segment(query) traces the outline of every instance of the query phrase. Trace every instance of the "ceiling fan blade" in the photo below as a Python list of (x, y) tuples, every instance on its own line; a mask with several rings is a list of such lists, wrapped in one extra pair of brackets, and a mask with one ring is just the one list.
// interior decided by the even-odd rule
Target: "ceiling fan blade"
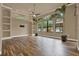
[(34, 12), (31, 13), (34, 14)]
[(36, 14), (34, 15), (41, 15), (38, 13)]

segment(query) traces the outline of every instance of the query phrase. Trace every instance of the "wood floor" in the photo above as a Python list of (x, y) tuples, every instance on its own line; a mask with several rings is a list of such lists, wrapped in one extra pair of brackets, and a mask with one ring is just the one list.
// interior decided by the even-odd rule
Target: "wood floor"
[(48, 38), (42, 37), (34, 37), (29, 36), (25, 37), (19, 37), (11, 39), (5, 40), (2, 41), (2, 56), (79, 56), (79, 53), (76, 49), (76, 42), (69, 42), (71, 41), (64, 42), (60, 41), (62, 40)]

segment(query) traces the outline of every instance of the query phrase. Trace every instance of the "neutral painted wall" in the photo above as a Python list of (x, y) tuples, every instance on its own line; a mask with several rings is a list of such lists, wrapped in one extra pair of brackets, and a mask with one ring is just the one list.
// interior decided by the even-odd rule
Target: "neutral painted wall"
[(71, 6), (67, 6), (66, 9), (65, 13), (64, 26), (64, 33), (65, 33), (70, 37), (68, 38), (76, 39), (76, 33), (77, 29), (76, 31), (77, 25), (76, 27), (77, 23), (76, 24), (77, 21), (75, 13), (74, 15), (75, 11), (75, 5), (69, 5)]
[[(13, 9), (12, 13), (11, 26), (11, 36), (16, 36), (25, 35), (29, 35), (29, 30), (30, 32), (29, 27), (30, 29), (29, 22), (27, 20), (29, 19), (27, 15), (23, 14), (23, 13), (18, 11), (18, 12), (14, 10)], [(24, 15), (24, 19), (17, 19), (18, 15), (19, 17), (20, 15)], [(19, 26), (22, 24), (25, 26), (23, 28)]]
[[(19, 19), (13, 18), (12, 21), (12, 25), (11, 36), (15, 36), (24, 35), (28, 35), (28, 25), (27, 21)], [(25, 27), (20, 27), (21, 24), (25, 25), (23, 26)]]
[[(28, 35), (32, 34), (31, 31), (32, 33), (31, 27), (32, 29), (31, 25), (32, 26), (30, 21), (28, 21), (32, 19), (30, 17), (25, 11), (21, 11), (17, 9), (12, 9), (12, 15), (11, 19), (12, 17), (11, 22), (11, 36), (15, 36)], [(16, 19), (18, 15), (24, 15), (24, 19)], [(19, 27), (19, 25), (20, 25), (23, 24), (26, 26), (23, 28)]]

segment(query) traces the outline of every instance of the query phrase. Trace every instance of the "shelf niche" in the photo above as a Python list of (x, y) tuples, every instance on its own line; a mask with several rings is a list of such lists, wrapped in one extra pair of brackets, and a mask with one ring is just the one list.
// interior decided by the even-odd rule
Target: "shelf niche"
[(2, 35), (3, 33), (2, 37), (10, 37), (10, 22), (11, 14), (11, 10), (5, 7), (2, 7)]

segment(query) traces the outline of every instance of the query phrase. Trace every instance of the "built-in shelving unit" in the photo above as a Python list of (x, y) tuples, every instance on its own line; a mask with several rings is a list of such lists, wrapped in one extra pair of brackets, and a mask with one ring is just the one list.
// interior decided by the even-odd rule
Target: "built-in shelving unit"
[(11, 26), (10, 22), (11, 24), (11, 9), (10, 9), (6, 7), (2, 6), (2, 38), (5, 38), (10, 37), (11, 31), (11, 27), (9, 26)]

